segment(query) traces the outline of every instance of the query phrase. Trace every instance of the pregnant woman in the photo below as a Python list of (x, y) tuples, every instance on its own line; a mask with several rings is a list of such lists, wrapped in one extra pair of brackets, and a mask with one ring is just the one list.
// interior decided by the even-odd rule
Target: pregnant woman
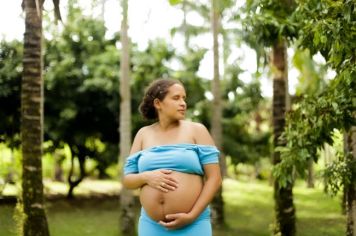
[(153, 82), (148, 88), (140, 106), (140, 111), (145, 118), (155, 120), (156, 122), (139, 130), (134, 139), (130, 155), (125, 162), (123, 183), (124, 187), (131, 189), (141, 188), (140, 195), (140, 201), (142, 206), (138, 229), (139, 236), (167, 236), (174, 235), (195, 236), (199, 235), (212, 236), (210, 217), (210, 209), (208, 205), (221, 184), (221, 178), (218, 160), (219, 153), (207, 129), (201, 124), (184, 120), (186, 109), (186, 94), (183, 85), (178, 81), (170, 79), (161, 79)]

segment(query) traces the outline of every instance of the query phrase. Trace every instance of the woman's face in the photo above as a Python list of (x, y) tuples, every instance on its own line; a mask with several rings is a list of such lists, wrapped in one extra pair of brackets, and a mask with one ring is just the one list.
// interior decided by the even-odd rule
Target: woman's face
[(164, 117), (168, 117), (168, 118), (180, 120), (185, 118), (186, 106), (186, 101), (185, 103), (186, 95), (185, 90), (183, 86), (179, 84), (174, 84), (168, 88), (168, 92), (162, 101), (158, 99), (156, 99), (154, 103), (155, 107), (157, 110), (159, 115)]

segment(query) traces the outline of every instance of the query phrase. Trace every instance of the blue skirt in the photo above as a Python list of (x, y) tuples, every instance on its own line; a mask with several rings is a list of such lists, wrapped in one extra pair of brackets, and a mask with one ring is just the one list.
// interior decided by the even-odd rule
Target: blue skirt
[(139, 236), (197, 236), (201, 235), (208, 236), (212, 236), (212, 230), (210, 218), (210, 209), (208, 206), (198, 217), (195, 221), (190, 224), (178, 229), (168, 229), (158, 223), (148, 216), (144, 209), (141, 207), (141, 214), (139, 220), (138, 228), (138, 232)]

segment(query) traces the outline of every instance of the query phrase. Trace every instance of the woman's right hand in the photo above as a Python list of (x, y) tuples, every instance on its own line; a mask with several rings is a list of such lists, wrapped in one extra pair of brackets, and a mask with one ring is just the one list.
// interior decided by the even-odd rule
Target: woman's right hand
[(159, 170), (148, 171), (144, 172), (146, 180), (146, 183), (150, 186), (164, 192), (166, 192), (175, 190), (178, 186), (178, 182), (173, 178), (169, 175), (173, 172), (170, 170), (161, 169)]

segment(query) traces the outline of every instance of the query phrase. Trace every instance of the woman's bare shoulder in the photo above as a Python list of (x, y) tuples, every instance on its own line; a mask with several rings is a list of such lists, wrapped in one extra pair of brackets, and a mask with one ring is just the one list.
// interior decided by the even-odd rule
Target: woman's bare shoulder
[(154, 124), (149, 125), (145, 126), (144, 126), (139, 129), (136, 135), (141, 137), (145, 137), (143, 136), (149, 135), (149, 133), (153, 131), (154, 127)]
[(145, 126), (139, 129), (135, 136), (130, 153), (132, 153), (131, 154), (142, 150), (145, 145), (145, 142), (146, 138), (150, 136), (150, 133), (152, 129), (152, 125), (147, 125), (149, 126)]
[(185, 126), (191, 129), (195, 129), (193, 130), (196, 131), (200, 129), (206, 129), (206, 127), (202, 124), (201, 123), (192, 121), (184, 120), (183, 123)]
[(214, 142), (208, 130), (204, 124), (198, 122), (188, 121), (185, 120), (183, 123), (186, 129), (187, 130), (192, 134), (194, 141), (196, 144), (213, 145), (214, 145)]

